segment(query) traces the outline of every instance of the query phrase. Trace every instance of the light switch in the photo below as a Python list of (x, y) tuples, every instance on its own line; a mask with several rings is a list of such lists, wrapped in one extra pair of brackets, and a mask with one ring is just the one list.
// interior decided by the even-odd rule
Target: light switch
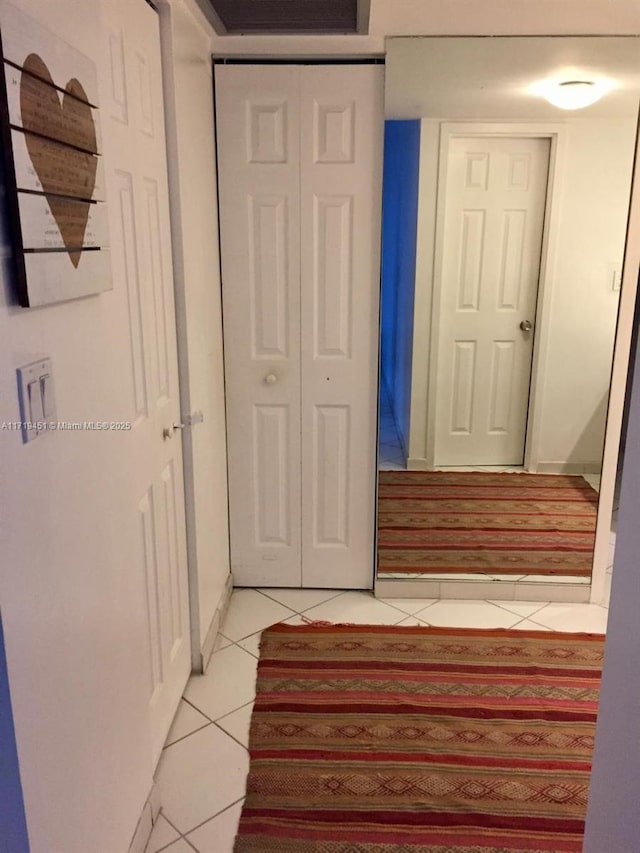
[(29, 421), (32, 423), (41, 423), (43, 420), (43, 412), (41, 388), (39, 379), (28, 383), (29, 417)]
[(40, 388), (42, 401), (43, 415), (45, 421), (51, 421), (56, 419), (55, 400), (54, 395), (53, 378), (51, 374), (47, 373), (40, 377)]
[[(43, 422), (55, 420), (55, 404), (52, 363), (50, 358), (42, 358), (17, 369), (17, 377), (20, 417), (23, 442), (28, 443), (48, 431)], [(38, 423), (42, 424), (40, 430), (36, 427)]]

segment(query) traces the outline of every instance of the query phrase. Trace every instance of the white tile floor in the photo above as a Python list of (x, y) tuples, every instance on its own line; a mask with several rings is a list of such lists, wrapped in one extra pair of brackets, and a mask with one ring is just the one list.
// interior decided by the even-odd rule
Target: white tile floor
[(260, 631), (278, 620), (296, 624), (304, 620), (361, 623), (473, 627), (498, 627), (539, 630), (605, 632), (608, 609), (592, 604), (546, 604), (542, 602), (515, 602), (408, 599), (378, 600), (367, 592), (341, 592), (333, 590), (274, 590), (243, 589), (235, 591), (207, 675), (191, 677), (164, 750), (156, 776), (163, 806), (146, 852), (191, 853), (231, 853), (239, 818), (249, 761), (247, 749), (249, 724), (254, 695)]
[[(420, 599), (375, 599), (371, 593), (328, 590), (272, 589), (236, 589), (206, 676), (191, 677), (169, 735), (156, 776), (163, 805), (146, 853), (231, 853), (244, 796), (248, 761), (248, 733), (254, 696), (260, 632), (278, 621), (296, 624), (309, 620), (371, 624), (423, 625), (488, 628), (495, 627), (537, 630), (605, 632), (608, 609), (597, 605), (512, 601), (508, 602)], [(380, 469), (404, 469), (406, 464), (387, 395), (381, 401), (380, 424)], [(612, 558), (616, 538), (612, 532)]]

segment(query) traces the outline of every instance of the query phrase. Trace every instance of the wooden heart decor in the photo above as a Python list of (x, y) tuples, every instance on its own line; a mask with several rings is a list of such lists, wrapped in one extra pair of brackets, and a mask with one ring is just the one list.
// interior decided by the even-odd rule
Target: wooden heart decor
[[(20, 88), (20, 106), (27, 150), (73, 266), (77, 268), (82, 256), (82, 248), (91, 206), (90, 202), (95, 188), (97, 165), (97, 144), (95, 123), (85, 90), (76, 78), (68, 80), (61, 100), (48, 68), (39, 55), (32, 53), (24, 60)], [(70, 168), (65, 169), (65, 184), (61, 190), (59, 177), (52, 181), (51, 149), (48, 139), (53, 139), (69, 146), (68, 157)]]

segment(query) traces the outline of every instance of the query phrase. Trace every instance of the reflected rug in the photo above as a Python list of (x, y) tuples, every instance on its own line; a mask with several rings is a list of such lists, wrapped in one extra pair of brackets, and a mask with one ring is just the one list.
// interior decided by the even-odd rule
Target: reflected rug
[(246, 798), (233, 853), (516, 853), (581, 853), (604, 639), (601, 635), (498, 630), (329, 625), (278, 625), (263, 632), (255, 703), (250, 730), (251, 760)]
[(382, 573), (413, 573), (426, 574), (475, 573), (497, 575), (561, 575), (590, 577), (591, 572), (598, 498), (597, 492), (580, 476), (472, 472), (464, 473), (409, 471), (381, 471), (379, 477), (378, 518), (378, 570)]

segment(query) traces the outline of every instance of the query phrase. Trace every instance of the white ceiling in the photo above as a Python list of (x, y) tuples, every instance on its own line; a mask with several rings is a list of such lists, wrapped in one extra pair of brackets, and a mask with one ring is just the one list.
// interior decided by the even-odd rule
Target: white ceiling
[[(640, 37), (592, 38), (558, 37), (536, 38), (392, 38), (387, 40), (386, 115), (390, 118), (411, 118), (425, 116), (453, 119), (518, 119), (522, 120), (631, 117), (637, 115), (640, 92)], [(535, 84), (547, 79), (564, 80), (607, 80), (613, 88), (597, 103), (584, 109), (569, 112), (554, 107), (531, 90)]]
[(640, 2), (636, 0), (371, 0), (370, 34), (374, 36), (409, 35), (496, 35), (500, 34), (533, 35), (564, 34), (568, 35), (619, 34), (640, 34)]
[[(272, 56), (307, 56), (384, 55), (386, 37), (400, 35), (553, 35), (640, 34), (640, 0), (370, 0), (369, 34), (365, 35), (333, 36), (219, 36), (211, 29), (211, 49), (215, 55)], [(197, 2), (209, 5), (202, 0), (185, 0), (190, 9), (208, 26)]]

